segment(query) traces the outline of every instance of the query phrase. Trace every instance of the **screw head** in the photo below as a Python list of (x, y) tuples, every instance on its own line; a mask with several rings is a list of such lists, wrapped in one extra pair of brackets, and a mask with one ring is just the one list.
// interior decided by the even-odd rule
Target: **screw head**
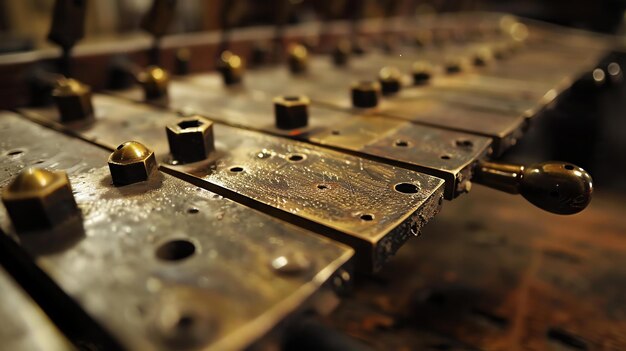
[(152, 173), (157, 167), (156, 159), (153, 152), (141, 143), (134, 141), (130, 141), (119, 145), (115, 151), (110, 156), (108, 160), (109, 167), (114, 185), (118, 186), (122, 186), (144, 181), (147, 181)]
[(361, 108), (372, 108), (378, 105), (381, 92), (381, 86), (379, 82), (373, 81), (359, 81), (361, 82), (354, 83), (352, 87), (352, 103), (354, 107)]
[(308, 123), (308, 110), (310, 103), (310, 99), (305, 96), (278, 96), (273, 99), (275, 110), (276, 128), (287, 130), (306, 127)]
[(171, 154), (175, 160), (184, 163), (197, 162), (205, 159), (215, 150), (214, 146), (213, 123), (200, 116), (196, 115), (188, 118), (181, 119), (178, 123), (172, 124), (166, 126), (166, 131)]
[(66, 173), (62, 171), (53, 172), (37, 168), (27, 168), (18, 175), (4, 190), (2, 194), (2, 200), (4, 204), (16, 230), (20, 231), (50, 228), (79, 213), (72, 191), (71, 185)]
[(92, 95), (90, 87), (74, 79), (64, 78), (58, 80), (52, 94), (54, 100), (59, 111), (61, 122), (68, 122), (80, 120), (92, 119), (94, 115), (94, 111), (91, 98)]
[(400, 71), (395, 67), (385, 67), (380, 70), (379, 75), (379, 80), (381, 87), (383, 95), (391, 95), (397, 93), (401, 90), (402, 84), (402, 75)]
[(243, 59), (239, 56), (235, 54), (230, 51), (226, 50), (220, 56), (220, 60), (218, 64), (218, 69), (222, 75), (224, 83), (227, 85), (233, 85), (241, 83), (245, 70), (245, 63)]
[(300, 74), (306, 72), (308, 68), (308, 49), (303, 45), (299, 44), (295, 44), (288, 47), (288, 63), (290, 71), (295, 74)]
[(149, 66), (138, 75), (138, 80), (144, 90), (144, 95), (146, 100), (156, 100), (167, 96), (167, 92), (169, 81), (169, 73), (163, 68), (156, 66)]

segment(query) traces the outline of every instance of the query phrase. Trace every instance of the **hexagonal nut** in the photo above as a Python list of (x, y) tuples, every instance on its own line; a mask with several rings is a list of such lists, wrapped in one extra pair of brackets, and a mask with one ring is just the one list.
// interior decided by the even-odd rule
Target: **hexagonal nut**
[(138, 80), (144, 91), (144, 96), (146, 100), (157, 100), (166, 97), (169, 83), (169, 73), (163, 68), (156, 66), (150, 66), (138, 74)]
[(62, 171), (53, 172), (36, 168), (28, 168), (21, 172), (4, 190), (2, 194), (2, 200), (16, 230), (23, 231), (51, 228), (56, 225), (79, 213), (72, 191), (70, 182), (66, 173)]
[(52, 93), (52, 95), (58, 109), (60, 116), (61, 122), (68, 122), (80, 120), (92, 119), (94, 115), (94, 111), (91, 98), (92, 96), (90, 87), (76, 80), (63, 78), (57, 81), (57, 83)]
[(377, 106), (378, 104), (381, 93), (381, 86), (379, 82), (373, 81), (359, 81), (361, 82), (354, 83), (351, 90), (352, 94), (352, 103), (354, 107), (361, 108), (372, 108)]
[(308, 110), (310, 103), (310, 99), (305, 96), (280, 96), (273, 99), (275, 110), (275, 124), (278, 129), (288, 130), (306, 127), (308, 124)]
[(213, 123), (210, 121), (200, 116), (194, 116), (180, 120), (178, 123), (166, 126), (166, 131), (171, 154), (176, 161), (184, 163), (198, 162), (207, 158), (214, 150), (214, 146)]
[(110, 156), (108, 160), (108, 164), (114, 185), (119, 186), (127, 185), (148, 180), (153, 172), (157, 168), (157, 164), (155, 156), (153, 152), (141, 143), (134, 141), (130, 141), (119, 145), (116, 149)]
[(422, 85), (427, 83), (432, 77), (433, 71), (431, 64), (425, 61), (418, 61), (414, 63), (412, 68), (413, 82), (414, 85)]
[(392, 67), (388, 66), (381, 69), (379, 73), (379, 82), (380, 82), (383, 95), (389, 95), (397, 93), (401, 90), (402, 84), (402, 75), (400, 71), (396, 67)]
[(226, 85), (232, 85), (241, 83), (244, 75), (245, 69), (245, 65), (244, 61), (240, 56), (236, 55), (231, 52), (227, 50), (222, 53), (218, 65), (218, 71), (222, 74), (223, 80)]
[(288, 49), (288, 63), (290, 71), (295, 74), (300, 74), (306, 72), (308, 68), (308, 49), (304, 45), (297, 44), (291, 45)]

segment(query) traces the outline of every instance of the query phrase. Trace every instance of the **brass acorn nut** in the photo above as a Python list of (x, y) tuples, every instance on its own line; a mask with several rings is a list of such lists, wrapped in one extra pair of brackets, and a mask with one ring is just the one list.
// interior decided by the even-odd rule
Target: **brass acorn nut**
[(62, 78), (57, 83), (52, 93), (53, 98), (59, 111), (60, 117), (62, 122), (67, 122), (90, 119), (94, 117), (94, 111), (91, 99), (92, 96), (90, 87), (74, 79)]
[(308, 52), (307, 48), (303, 45), (299, 44), (294, 44), (296, 45), (291, 45), (288, 49), (288, 63), (290, 71), (295, 74), (300, 74), (306, 72), (308, 68)]
[(372, 108), (377, 106), (378, 104), (381, 93), (381, 86), (379, 82), (373, 81), (359, 81), (361, 82), (354, 83), (352, 87), (352, 103), (354, 107), (361, 108)]
[(273, 99), (275, 110), (276, 127), (280, 129), (287, 130), (306, 127), (308, 123), (308, 108), (310, 104), (309, 98), (305, 96), (280, 96)]
[(138, 80), (144, 91), (144, 96), (146, 100), (155, 100), (167, 96), (167, 92), (169, 80), (169, 73), (164, 69), (157, 66), (150, 66), (138, 74)]
[(226, 85), (232, 85), (241, 83), (245, 70), (245, 64), (243, 60), (240, 56), (234, 54), (230, 51), (226, 51), (222, 52), (218, 66), (218, 71), (222, 74), (223, 80)]
[(381, 85), (382, 93), (385, 95), (391, 95), (397, 93), (401, 90), (402, 84), (402, 74), (397, 68), (393, 67), (385, 67), (380, 70), (379, 75), (379, 81)]
[(428, 62), (422, 61), (418, 61), (413, 64), (412, 70), (413, 78), (413, 85), (422, 85), (427, 83), (431, 79), (432, 73), (432, 66)]
[(79, 210), (75, 201), (67, 174), (62, 171), (53, 172), (36, 168), (27, 168), (18, 175), (4, 190), (2, 194), (2, 200), (16, 230), (20, 231), (51, 228), (56, 225), (77, 214)]
[(152, 151), (142, 144), (135, 141), (130, 141), (119, 145), (116, 149), (110, 156), (108, 160), (108, 164), (114, 185), (118, 186), (122, 186), (144, 181), (148, 180), (151, 174), (157, 167), (156, 159), (153, 151)]
[(175, 160), (184, 163), (196, 162), (206, 159), (214, 150), (213, 122), (199, 116), (193, 116), (181, 120), (177, 123), (166, 126), (166, 131), (171, 154)]

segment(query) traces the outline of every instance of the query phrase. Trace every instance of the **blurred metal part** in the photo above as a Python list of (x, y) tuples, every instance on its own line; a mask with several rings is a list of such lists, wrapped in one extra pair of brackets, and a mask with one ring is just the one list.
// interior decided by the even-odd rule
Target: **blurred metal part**
[[(351, 258), (352, 250), (175, 178), (161, 173), (148, 181), (119, 188), (114, 187), (105, 164), (107, 152), (86, 142), (57, 133), (7, 112), (0, 115), (0, 131), (3, 142), (2, 147), (23, 150), (19, 157), (2, 156), (3, 167), (0, 171), (0, 187), (4, 187), (16, 172), (27, 165), (39, 162), (42, 167), (67, 170), (84, 220), (78, 227), (45, 232), (47, 240), (21, 239), (20, 244), (24, 250), (37, 257), (36, 264), (91, 316), (129, 349), (151, 350), (202, 345), (207, 350), (236, 349), (245, 347), (270, 330), (283, 318), (301, 308), (330, 277)], [(276, 273), (270, 263), (277, 257), (295, 251), (305, 252), (311, 264), (297, 275), (282, 276)], [(0, 226), (11, 234), (6, 212), (0, 210)], [(74, 229), (83, 233), (72, 241), (64, 236)], [(41, 140), (33, 145), (29, 140)]]
[[(170, 158), (164, 126), (182, 120), (174, 113), (107, 96), (95, 96), (96, 109), (100, 111), (99, 121), (88, 128), (72, 129), (54, 122), (58, 117), (53, 110), (24, 109), (25, 114), (43, 123), (53, 123), (58, 128), (66, 128), (88, 140), (94, 140), (112, 150), (121, 140), (133, 138), (153, 148), (163, 169), (197, 185), (315, 231), (352, 246), (356, 249), (359, 268), (365, 271), (376, 271), (410, 237), (418, 235), (421, 227), (437, 213), (442, 203), (444, 180), (431, 176), (343, 154), (300, 142), (218, 124), (213, 126), (216, 150), (207, 160), (182, 166)], [(404, 185), (410, 189), (406, 192), (395, 189), (395, 185)], [(270, 114), (270, 125), (275, 124)]]

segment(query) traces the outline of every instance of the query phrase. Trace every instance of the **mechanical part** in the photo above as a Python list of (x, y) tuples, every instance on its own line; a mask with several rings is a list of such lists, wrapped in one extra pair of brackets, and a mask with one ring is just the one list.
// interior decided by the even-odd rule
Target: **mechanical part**
[(72, 188), (66, 173), (61, 171), (53, 172), (37, 168), (27, 168), (18, 175), (4, 190), (2, 194), (2, 201), (8, 212), (14, 227), (19, 231), (24, 231), (51, 228), (78, 214), (77, 206), (72, 193)]
[(233, 85), (241, 83), (244, 75), (245, 69), (245, 65), (243, 59), (239, 56), (234, 54), (230, 51), (226, 51), (222, 52), (218, 66), (218, 70), (221, 74), (225, 85)]
[(91, 100), (92, 96), (90, 87), (74, 79), (62, 78), (57, 81), (56, 86), (52, 92), (52, 95), (59, 111), (60, 118), (62, 122), (69, 122), (92, 119), (94, 116), (94, 112)]
[(174, 159), (179, 162), (186, 163), (196, 162), (206, 159), (215, 149), (214, 145), (213, 126), (212, 122), (200, 116), (195, 116), (183, 119), (174, 124), (170, 124), (166, 126), (167, 139), (169, 144), (170, 151)]
[(108, 163), (113, 183), (117, 186), (122, 186), (140, 182), (147, 181), (156, 169), (157, 165), (154, 153), (141, 143), (134, 141), (130, 141), (119, 145), (113, 153), (109, 156)]
[(396, 67), (388, 66), (381, 69), (379, 73), (379, 80), (381, 87), (383, 95), (392, 95), (399, 92), (402, 87), (402, 74)]
[(62, 56), (60, 60), (61, 72), (66, 75), (70, 76), (70, 54), (77, 41), (83, 38), (84, 34), (84, 28), (87, 0), (56, 0), (54, 8), (50, 31), (47, 38), (61, 47), (62, 51)]
[(593, 190), (592, 178), (584, 169), (568, 163), (560, 162), (546, 162), (528, 166), (508, 164), (501, 164), (483, 161), (478, 163), (475, 169), (473, 181), (512, 194), (520, 194), (534, 205), (550, 212), (563, 215), (579, 213), (590, 203)]
[(344, 66), (348, 63), (350, 55), (352, 50), (350, 41), (345, 39), (339, 41), (333, 49), (332, 54), (333, 63), (337, 66)]
[(289, 130), (306, 127), (308, 123), (309, 114), (308, 112), (310, 101), (307, 96), (281, 96), (274, 98), (275, 118), (276, 122), (275, 124), (278, 129)]
[(180, 75), (185, 75), (189, 74), (190, 70), (189, 66), (191, 58), (191, 51), (187, 48), (181, 48), (176, 51), (175, 58), (175, 74)]
[(293, 45), (288, 48), (288, 63), (290, 71), (294, 74), (301, 74), (307, 71), (308, 67), (308, 49), (304, 45), (297, 44)]
[(140, 26), (154, 37), (159, 38), (165, 35), (174, 17), (175, 13), (176, 0), (153, 0), (152, 4), (148, 12), (144, 16), (141, 21)]
[(422, 85), (426, 83), (431, 79), (432, 75), (432, 66), (428, 62), (422, 61), (418, 61), (413, 64), (412, 70), (413, 82), (414, 85)]
[(167, 93), (169, 81), (169, 73), (163, 68), (156, 66), (149, 66), (144, 71), (140, 72), (137, 78), (138, 81), (141, 85), (144, 91), (144, 98), (148, 101), (161, 99), (167, 97)]
[(374, 81), (359, 81), (361, 82), (354, 83), (351, 88), (352, 102), (353, 107), (362, 108), (372, 108), (378, 105), (381, 94), (381, 83)]

